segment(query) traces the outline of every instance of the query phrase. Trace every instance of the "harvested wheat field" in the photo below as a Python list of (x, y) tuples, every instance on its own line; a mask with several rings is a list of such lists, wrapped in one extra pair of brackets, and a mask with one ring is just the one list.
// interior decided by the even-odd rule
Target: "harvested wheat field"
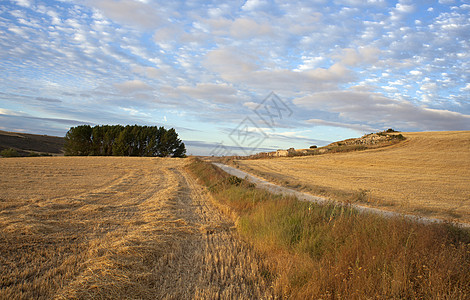
[(94, 157), (48, 157), (44, 158), (13, 158), (0, 160), (0, 299), (68, 299), (72, 298), (127, 299), (240, 298), (273, 298), (271, 284), (260, 275), (267, 272), (260, 259), (247, 244), (237, 238), (233, 222), (213, 206), (210, 195), (184, 171), (189, 159)]
[(240, 168), (253, 173), (267, 180), (337, 200), (350, 201), (359, 201), (365, 204), (390, 210), (470, 223), (470, 131), (440, 132), (402, 133), (407, 139), (399, 144), (379, 149), (344, 153), (335, 153), (315, 156), (235, 161)]

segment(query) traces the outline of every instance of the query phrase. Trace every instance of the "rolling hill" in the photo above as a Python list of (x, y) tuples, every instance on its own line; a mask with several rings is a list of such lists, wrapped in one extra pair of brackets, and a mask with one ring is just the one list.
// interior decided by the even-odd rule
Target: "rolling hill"
[(16, 150), (21, 156), (27, 156), (33, 153), (45, 153), (55, 155), (59, 155), (63, 154), (64, 137), (60, 137), (22, 133), (0, 131), (0, 151), (11, 148)]

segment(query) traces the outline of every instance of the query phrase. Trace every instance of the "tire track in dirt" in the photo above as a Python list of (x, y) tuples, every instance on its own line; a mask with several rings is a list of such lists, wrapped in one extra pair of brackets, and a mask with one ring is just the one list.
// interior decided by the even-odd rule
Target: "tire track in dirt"
[(174, 198), (168, 199), (162, 206), (167, 216), (161, 222), (176, 222), (177, 226), (166, 232), (169, 238), (170, 250), (157, 261), (157, 274), (162, 275), (157, 278), (157, 284), (160, 288), (156, 297), (166, 299), (269, 299), (276, 298), (269, 282), (261, 274), (269, 274), (260, 257), (249, 246), (238, 239), (234, 230), (234, 224), (230, 219), (219, 212), (209, 201), (210, 194), (183, 170), (171, 169), (180, 178), (178, 191)]

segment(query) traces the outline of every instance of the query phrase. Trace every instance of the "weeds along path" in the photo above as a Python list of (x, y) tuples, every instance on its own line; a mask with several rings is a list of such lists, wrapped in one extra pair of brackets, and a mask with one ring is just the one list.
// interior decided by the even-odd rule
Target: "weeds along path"
[(210, 196), (185, 170), (188, 159), (92, 157), (56, 157), (48, 158), (0, 159), (2, 174), (0, 182), (0, 299), (87, 299), (91, 298), (110, 299), (212, 299), (223, 298), (263, 299), (275, 298), (269, 284), (261, 274), (268, 273), (261, 260), (248, 245), (238, 239), (232, 221), (213, 206)]
[[(370, 207), (352, 203), (347, 204), (343, 202), (335, 202), (334, 200), (330, 200), (326, 198), (313, 195), (293, 189), (274, 184), (249, 173), (227, 165), (220, 163), (213, 162), (213, 164), (229, 174), (249, 181), (253, 183), (258, 187), (275, 194), (280, 194), (289, 196), (293, 196), (302, 201), (307, 201), (321, 204), (334, 203), (338, 205), (349, 205), (360, 212), (368, 213), (372, 213), (386, 217), (402, 217), (422, 223), (426, 224), (435, 223), (443, 223), (445, 220), (434, 218), (424, 217), (417, 215), (407, 214)], [(470, 223), (454, 222), (455, 225), (464, 228), (470, 228)]]

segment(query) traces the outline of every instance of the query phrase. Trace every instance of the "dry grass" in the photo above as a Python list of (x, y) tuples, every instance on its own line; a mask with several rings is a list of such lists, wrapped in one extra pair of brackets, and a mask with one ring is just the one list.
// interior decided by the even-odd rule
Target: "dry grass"
[(232, 220), (215, 209), (207, 192), (186, 173), (187, 159), (96, 157), (46, 157), (0, 159), (0, 299), (7, 299), (119, 299), (243, 298), (271, 298), (275, 296), (266, 277), (262, 261), (246, 243), (240, 242), (234, 234)]
[(241, 168), (254, 173), (268, 180), (316, 194), (330, 197), (336, 200), (353, 201), (358, 200), (369, 205), (399, 211), (446, 219), (450, 219), (470, 223), (470, 131), (462, 132), (401, 133), (408, 139), (399, 144), (385, 148), (358, 152), (328, 154), (316, 156), (257, 160), (242, 160), (236, 162)]
[(242, 236), (263, 254), (271, 270), (269, 276), (274, 277), (273, 286), (276, 292), (287, 298), (302, 299), (468, 299), (470, 295), (470, 231), (443, 224), (424, 225), (402, 218), (387, 218), (372, 214), (358, 213), (349, 206), (321, 205), (298, 201), (294, 198), (274, 195), (264, 190), (257, 189), (246, 181), (236, 179), (210, 164), (196, 161), (190, 167), (211, 190), (217, 200), (228, 207), (239, 216), (237, 227)]

